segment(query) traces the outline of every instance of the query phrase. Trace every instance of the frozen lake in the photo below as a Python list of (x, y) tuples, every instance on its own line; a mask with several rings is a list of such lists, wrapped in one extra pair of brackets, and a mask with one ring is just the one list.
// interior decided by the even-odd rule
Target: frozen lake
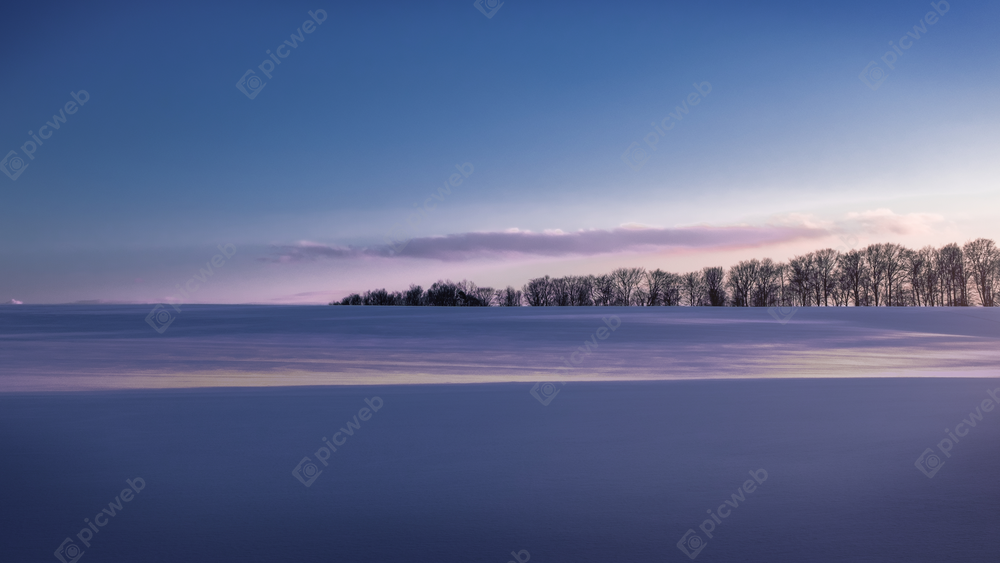
[(504, 382), (648, 379), (916, 376), (1000, 377), (1000, 309), (964, 308), (804, 308), (786, 311), (750, 308), (487, 308), (276, 306), (184, 306), (161, 335), (146, 322), (149, 306), (14, 306), (0, 308), (0, 391), (227, 386)]

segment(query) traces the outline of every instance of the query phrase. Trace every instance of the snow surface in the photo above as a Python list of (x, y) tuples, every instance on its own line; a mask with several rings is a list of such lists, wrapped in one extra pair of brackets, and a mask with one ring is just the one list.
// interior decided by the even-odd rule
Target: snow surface
[(65, 390), (77, 389), (471, 382), (744, 378), (945, 376), (1000, 377), (1000, 309), (964, 308), (833, 308), (763, 309), (656, 307), (498, 308), (239, 306), (184, 306), (162, 335), (145, 322), (149, 306), (24, 306), (0, 310), (0, 391)]

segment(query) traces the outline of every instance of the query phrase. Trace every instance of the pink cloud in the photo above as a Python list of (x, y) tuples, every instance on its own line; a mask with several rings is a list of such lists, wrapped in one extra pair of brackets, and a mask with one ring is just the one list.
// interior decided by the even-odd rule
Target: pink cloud
[(942, 216), (930, 213), (912, 213), (900, 215), (888, 209), (882, 208), (874, 210), (869, 210), (862, 212), (852, 212), (847, 215), (848, 222), (856, 223), (863, 232), (876, 235), (889, 233), (901, 235), (921, 234), (931, 232), (936, 225), (944, 221)]

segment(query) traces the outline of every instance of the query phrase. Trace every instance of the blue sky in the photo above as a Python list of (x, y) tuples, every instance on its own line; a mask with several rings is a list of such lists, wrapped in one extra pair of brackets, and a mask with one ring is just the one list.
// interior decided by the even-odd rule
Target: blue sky
[[(347, 4), (331, 3), (229, 3), (140, 6), (128, 3), (87, 6), (45, 2), (8, 8), (0, 27), (6, 73), (0, 101), (0, 157), (13, 150), (28, 166), (15, 181), (0, 175), (0, 299), (42, 303), (94, 300), (152, 302), (165, 301), (225, 243), (239, 249), (190, 302), (319, 302), (377, 285), (397, 289), (450, 276), (492, 285), (521, 284), (531, 275), (599, 272), (626, 264), (682, 270), (757, 256), (781, 259), (812, 248), (892, 240), (913, 246), (1000, 236), (997, 225), (998, 73), (996, 23), (1000, 5), (987, 2), (902, 2), (751, 3), (727, 2), (531, 3), (508, 0), (489, 19), (470, 2)], [(594, 252), (532, 252), (512, 229), (565, 237), (593, 229), (623, 243)], [(463, 255), (413, 254), (426, 237), (452, 236), (451, 242), (482, 232), (497, 235)], [(25, 143), (82, 89), (91, 97), (27, 157)], [(266, 78), (259, 65), (306, 22), (320, 20), (325, 16)], [(736, 233), (728, 242), (714, 235), (695, 245), (675, 243), (693, 227)], [(925, 28), (896, 61), (881, 58), (923, 18)], [(267, 83), (252, 100), (234, 85), (249, 69)], [(663, 229), (661, 243), (630, 247), (629, 230)], [(393, 256), (384, 252), (387, 232), (403, 233), (417, 241)], [(875, 90), (858, 77), (872, 60), (886, 72)], [(475, 170), (446, 193), (438, 191), (465, 162)], [(677, 117), (652, 148), (643, 141), (673, 112)], [(646, 151), (640, 167), (622, 160), (633, 142)], [(434, 194), (439, 195), (411, 227), (398, 227)], [(700, 96), (694, 86), (706, 82), (712, 90)], [(753, 239), (734, 227), (758, 229)], [(686, 115), (675, 108), (693, 98)]]

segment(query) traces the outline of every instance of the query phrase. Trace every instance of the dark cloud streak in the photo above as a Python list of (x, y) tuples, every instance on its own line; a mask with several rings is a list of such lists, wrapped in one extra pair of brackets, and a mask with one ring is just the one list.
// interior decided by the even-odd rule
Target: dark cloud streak
[(374, 257), (393, 258), (414, 258), (447, 261), (460, 261), (499, 255), (545, 256), (556, 257), (589, 256), (630, 252), (650, 252), (696, 248), (720, 250), (757, 247), (805, 239), (820, 238), (831, 235), (829, 231), (815, 228), (767, 226), (761, 227), (740, 226), (736, 227), (692, 227), (668, 229), (644, 228), (619, 228), (611, 230), (593, 230), (564, 233), (503, 232), (465, 233), (436, 237), (415, 238), (401, 244), (372, 247), (349, 247), (331, 246), (309, 243), (276, 247), (276, 254), (259, 260), (271, 262), (307, 262), (322, 259)]

